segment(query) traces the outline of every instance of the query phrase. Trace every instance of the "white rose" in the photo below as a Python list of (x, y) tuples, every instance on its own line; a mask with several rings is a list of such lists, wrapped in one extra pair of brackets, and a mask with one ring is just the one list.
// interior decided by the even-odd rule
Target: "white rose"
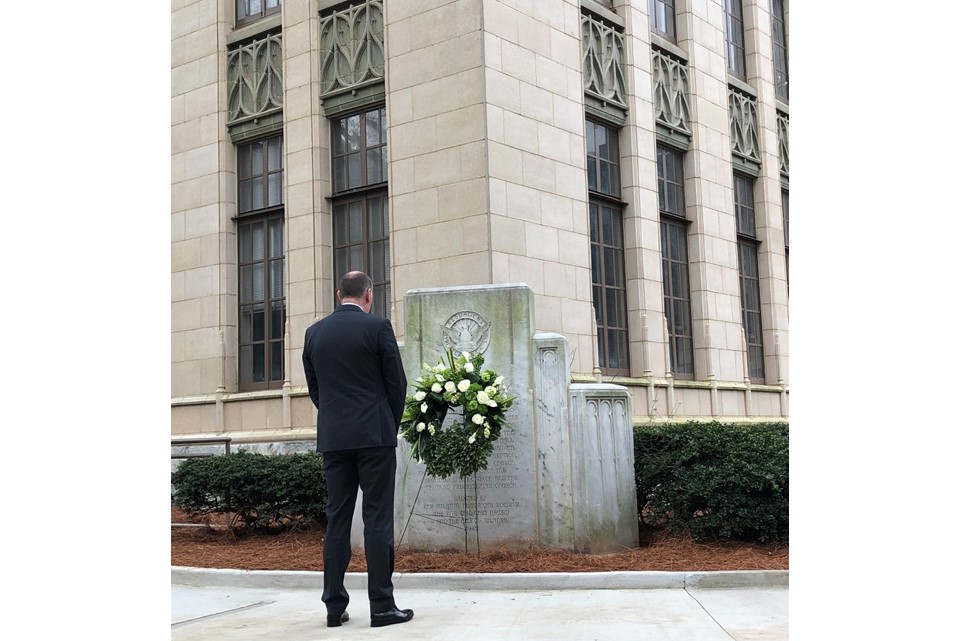
[(497, 403), (495, 400), (491, 399), (486, 404), (490, 407), (497, 407)]
[(422, 422), (421, 422), (417, 424), (416, 428), (417, 432), (422, 432), (425, 428), (426, 427), (424, 423)]
[(435, 393), (440, 393), (443, 389), (443, 387), (439, 384), (441, 383), (434, 383), (431, 388), (431, 391)]
[(452, 381), (448, 381), (444, 384), (444, 388), (448, 393), (452, 393), (456, 391), (456, 386)]
[(502, 384), (503, 380), (503, 376), (499, 376), (495, 379), (494, 384), (496, 386), (498, 386)]
[(421, 413), (426, 413), (428, 409), (428, 404), (424, 402), (425, 403), (422, 403), (420, 407)]
[(469, 352), (465, 351), (461, 354), (465, 359), (469, 360), (471, 357)]
[(468, 443), (472, 444), (475, 442), (476, 438), (476, 433), (475, 433), (469, 437), (468, 442)]
[(496, 387), (494, 386), (487, 386), (484, 391), (490, 396), (492, 396), (496, 395), (497, 391), (498, 391)]
[(481, 425), (484, 421), (484, 419), (482, 415), (478, 414), (474, 414), (472, 418), (472, 422), (477, 425)]
[(487, 404), (490, 400), (488, 395), (485, 391), (481, 391), (477, 393), (477, 399), (478, 403)]
[(436, 382), (440, 382), (441, 384), (445, 380), (442, 374), (438, 373), (436, 375), (435, 373), (435, 378)]
[(421, 390), (421, 391), (416, 392), (415, 397), (414, 395), (415, 400), (419, 401), (423, 401), (424, 400), (426, 396), (426, 392), (425, 392)]
[(470, 381), (466, 379), (462, 379), (457, 385), (457, 389), (461, 392), (465, 392), (469, 389), (470, 385)]
[(464, 370), (468, 373), (470, 373), (474, 372), (474, 366), (471, 362), (467, 362), (464, 366)]

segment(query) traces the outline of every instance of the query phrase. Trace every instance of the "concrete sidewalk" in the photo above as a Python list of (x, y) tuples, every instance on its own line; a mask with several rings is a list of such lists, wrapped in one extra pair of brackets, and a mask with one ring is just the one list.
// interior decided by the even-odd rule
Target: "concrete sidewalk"
[(399, 608), (413, 608), (416, 617), (408, 623), (380, 628), (370, 628), (364, 574), (347, 574), (347, 586), (351, 593), (350, 620), (339, 628), (326, 628), (321, 572), (268, 572), (172, 568), (171, 641), (248, 641), (334, 639), (444, 640), (542, 640), (721, 641), (788, 640), (788, 572), (633, 572), (517, 574), (397, 574), (394, 581)]

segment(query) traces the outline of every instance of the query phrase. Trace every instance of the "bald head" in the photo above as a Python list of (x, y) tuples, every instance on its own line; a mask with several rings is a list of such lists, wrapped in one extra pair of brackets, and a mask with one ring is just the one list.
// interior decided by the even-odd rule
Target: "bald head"
[(341, 303), (353, 303), (359, 305), (365, 312), (369, 312), (372, 305), (372, 280), (368, 275), (360, 271), (350, 271), (341, 278), (337, 295)]

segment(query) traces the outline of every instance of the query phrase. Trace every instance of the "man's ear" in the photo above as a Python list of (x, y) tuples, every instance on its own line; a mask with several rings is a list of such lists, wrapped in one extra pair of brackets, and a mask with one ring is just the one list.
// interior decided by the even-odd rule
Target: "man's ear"
[(339, 289), (337, 290), (336, 291), (336, 295), (338, 302), (342, 303), (342, 297)]

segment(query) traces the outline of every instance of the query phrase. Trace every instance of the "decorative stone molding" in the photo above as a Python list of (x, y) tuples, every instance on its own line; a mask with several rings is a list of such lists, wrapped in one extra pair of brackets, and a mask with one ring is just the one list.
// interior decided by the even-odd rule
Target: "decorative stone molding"
[(228, 112), (227, 125), (231, 126), (282, 111), (283, 105), (283, 54), (281, 34), (274, 34), (229, 51), (227, 59), (228, 91)]
[(319, 26), (320, 34), (321, 97), (323, 97), (383, 81), (384, 75), (384, 25), (382, 0), (368, 0), (362, 4), (350, 6), (321, 17)]
[(777, 118), (777, 126), (779, 153), (779, 169), (782, 176), (789, 177), (789, 118), (778, 111)]
[(731, 149), (733, 154), (755, 163), (760, 163), (760, 151), (756, 100), (732, 88), (728, 88), (728, 97), (731, 139)]
[(615, 105), (623, 109), (627, 107), (625, 97), (625, 83), (623, 69), (624, 48), (623, 35), (611, 27), (587, 14), (581, 14), (582, 56), (583, 85), (585, 94), (592, 96), (603, 102)]
[(687, 70), (684, 63), (657, 49), (652, 47), (653, 75), (653, 86), (655, 117), (657, 122), (673, 130), (690, 135), (691, 131), (689, 127), (690, 110), (688, 94), (689, 83)]

